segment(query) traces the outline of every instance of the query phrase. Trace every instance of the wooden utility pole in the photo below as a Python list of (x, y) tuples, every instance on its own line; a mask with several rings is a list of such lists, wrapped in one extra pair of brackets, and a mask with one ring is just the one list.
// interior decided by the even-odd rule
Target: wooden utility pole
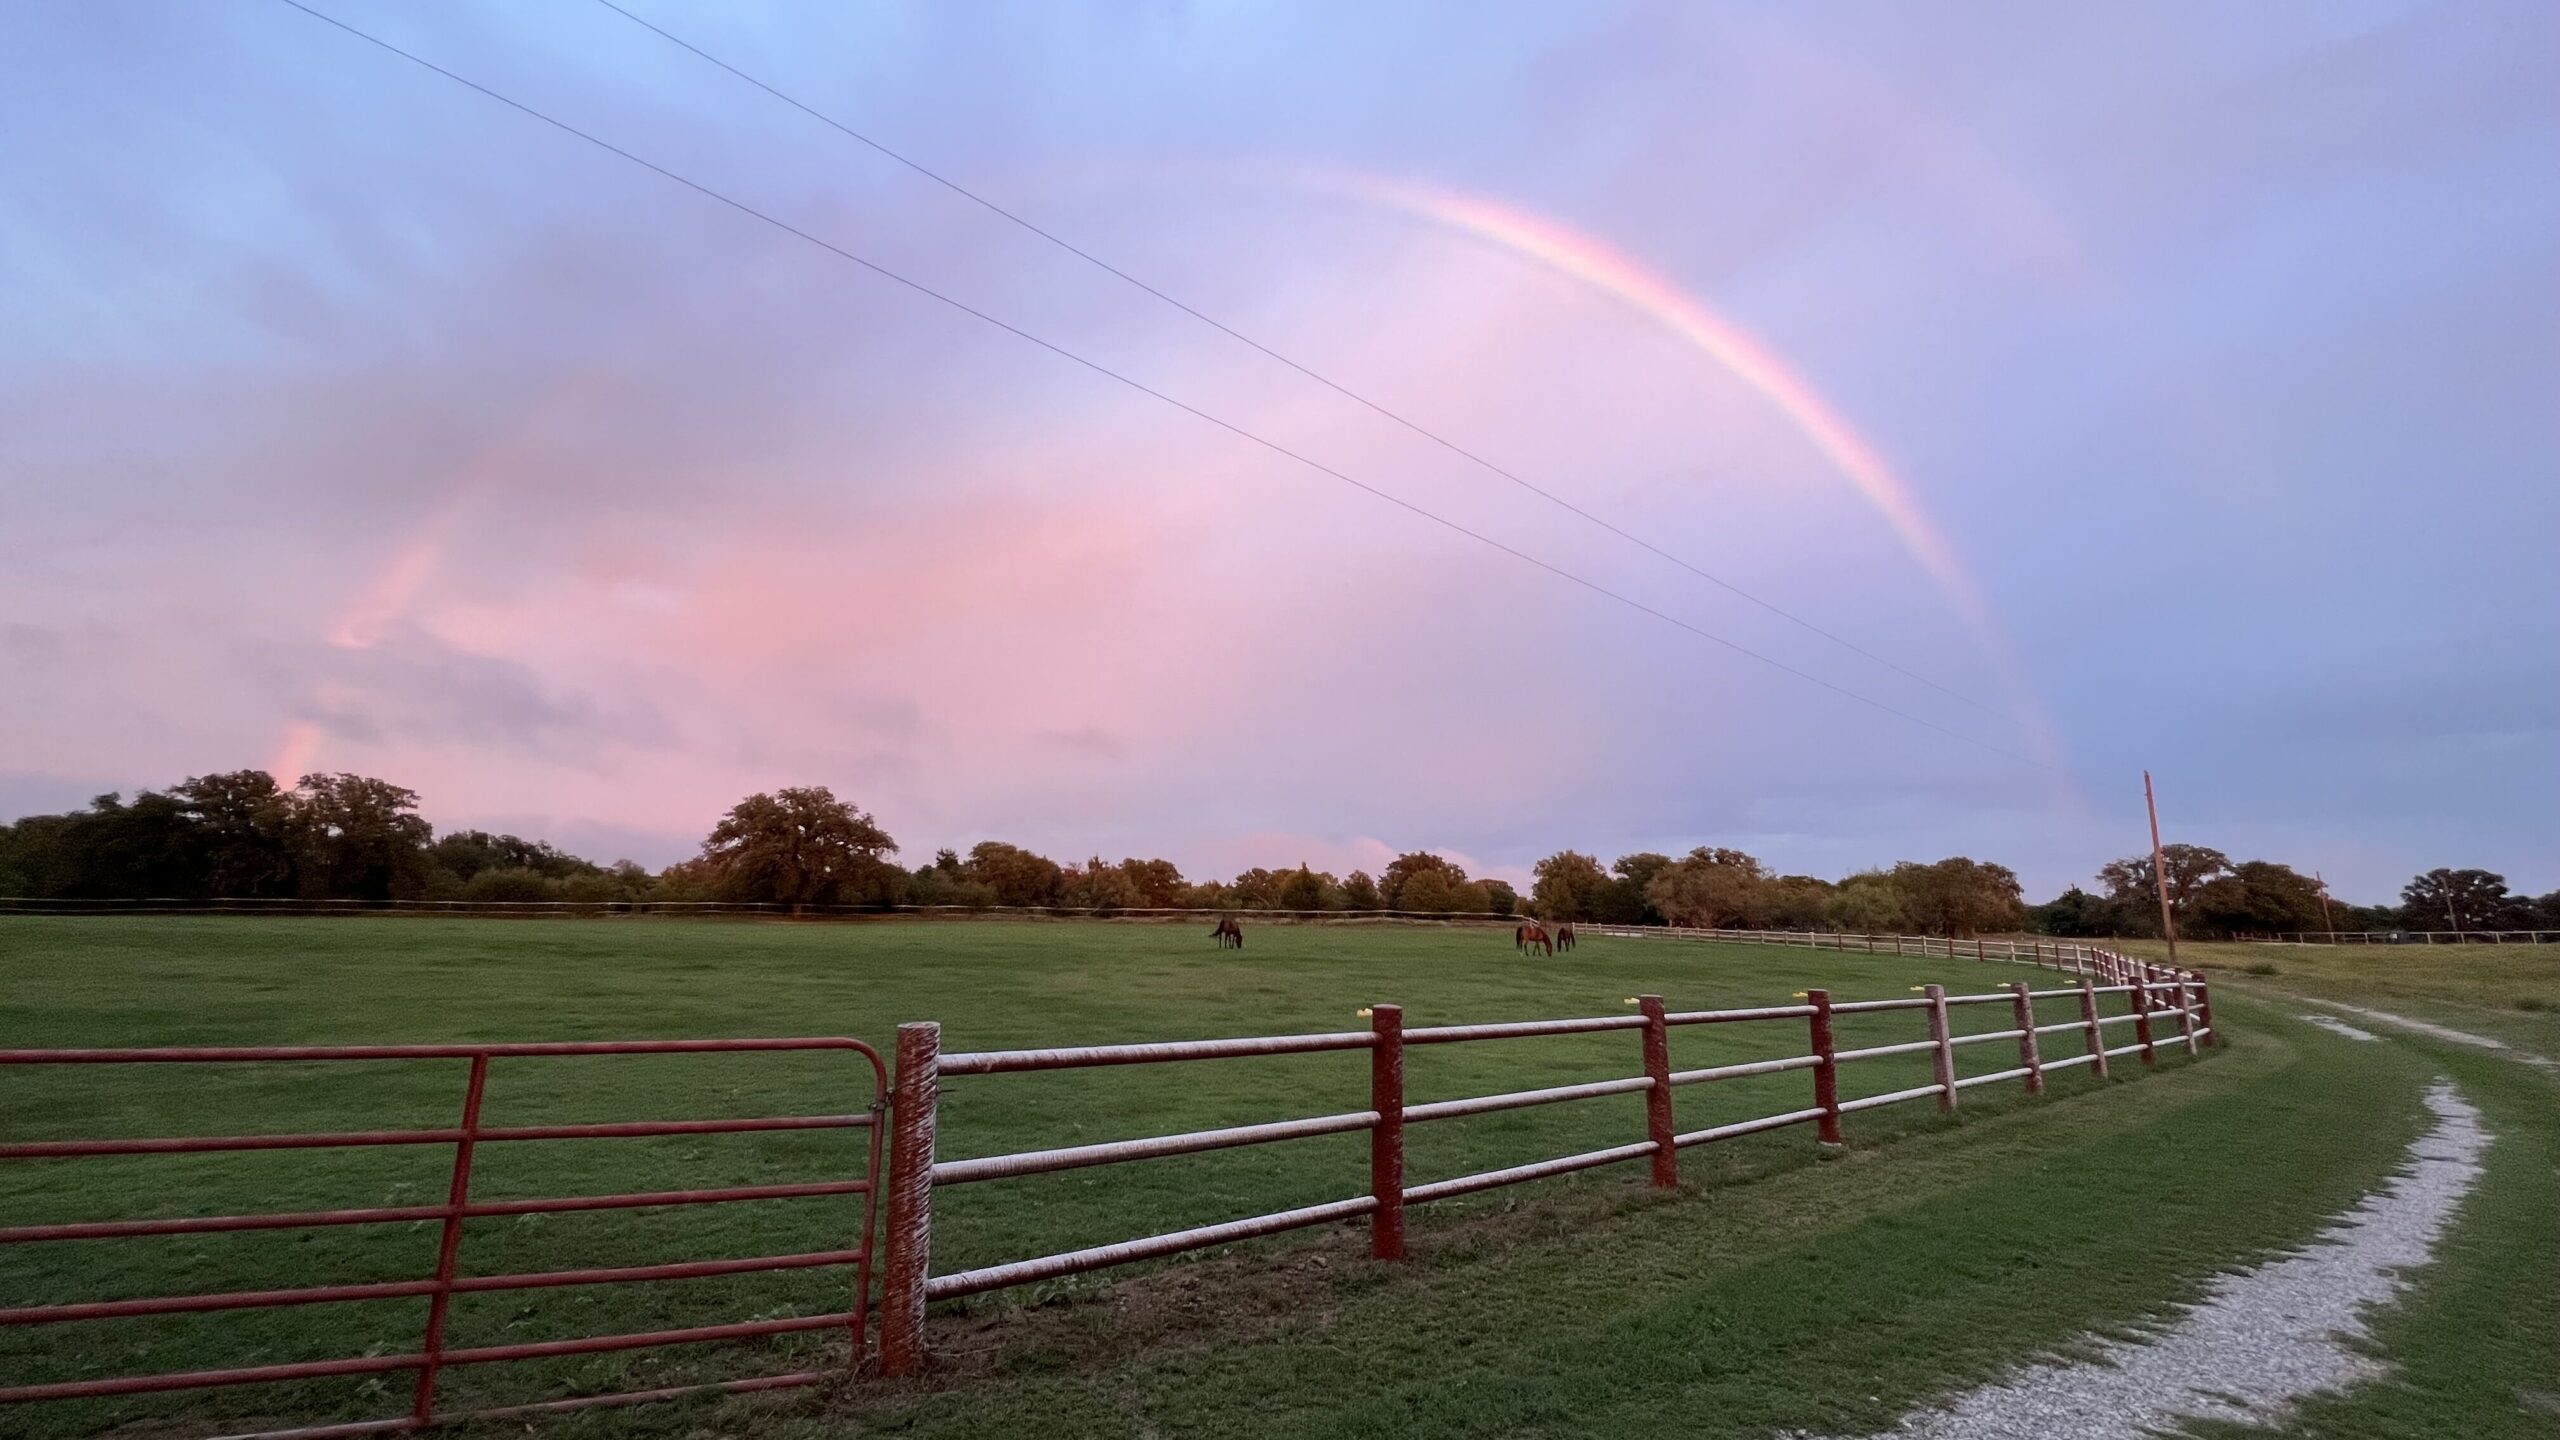
[(2169, 963), (2173, 968), (2178, 965), (2177, 944), (2168, 889), (2168, 882), (2161, 843), (2151, 776), (2147, 769), (2144, 773), (2146, 805), (2149, 816), (2154, 862), (2155, 891), (2159, 900)]
[(2334, 936), (2336, 931), (2328, 893), (2325, 886), (2325, 879), (2315, 869), (2315, 882), (2318, 887), (2324, 915), (2324, 927)]

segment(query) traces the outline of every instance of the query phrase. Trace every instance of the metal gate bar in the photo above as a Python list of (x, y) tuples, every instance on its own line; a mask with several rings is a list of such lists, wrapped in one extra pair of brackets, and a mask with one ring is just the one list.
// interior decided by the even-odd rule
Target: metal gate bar
[[(188, 1372), (119, 1376), (0, 1388), (0, 1403), (93, 1398), (321, 1378), (410, 1372), (418, 1376), (407, 1415), (260, 1433), (299, 1440), (414, 1430), (457, 1421), (642, 1402), (687, 1394), (785, 1388), (852, 1372), (864, 1353), (880, 1166), (879, 1118), (887, 1103), (887, 1071), (873, 1047), (847, 1036), (748, 1039), (457, 1045), (230, 1047), (0, 1051), (0, 1065), (92, 1065), (467, 1060), (469, 1067), (460, 1124), (447, 1128), (256, 1135), (58, 1140), (0, 1144), (0, 1159), (21, 1160), (406, 1145), (450, 1145), (454, 1153), (446, 1203), (142, 1220), (106, 1220), (0, 1228), (0, 1244), (442, 1221), (435, 1272), (418, 1280), (181, 1295), (0, 1308), (0, 1325), (28, 1325), (424, 1296), (431, 1302), (422, 1344), (415, 1353), (339, 1358)], [(500, 1058), (781, 1051), (853, 1052), (871, 1070), (866, 1108), (853, 1113), (497, 1127), (480, 1123), (489, 1063)], [(456, 1274), (465, 1221), (485, 1217), (838, 1196), (862, 1195), (860, 1221), (851, 1248), (743, 1258), (476, 1276)], [(470, 1193), (473, 1152), (478, 1144), (835, 1129), (868, 1131), (862, 1179), (473, 1202)], [(850, 1308), (829, 1314), (460, 1349), (444, 1343), (451, 1296), (471, 1293), (668, 1280), (837, 1266), (854, 1269)], [(849, 1341), (842, 1370), (818, 1370), (469, 1411), (439, 1410), (436, 1383), (443, 1368), (776, 1335), (842, 1329)]]

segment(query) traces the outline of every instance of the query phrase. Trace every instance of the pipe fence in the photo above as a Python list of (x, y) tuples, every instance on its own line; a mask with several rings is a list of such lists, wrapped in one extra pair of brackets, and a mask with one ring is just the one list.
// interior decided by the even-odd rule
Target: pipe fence
[(2531, 944), (2560, 943), (2560, 929), (2534, 929), (2484, 930), (2428, 930), (2281, 932), (2236, 936), (2235, 940), (2244, 943), (2315, 946), (2400, 946)]
[[(1955, 995), (1929, 983), (1915, 997), (1835, 1002), (1825, 989), (1801, 991), (1798, 1004), (1672, 1012), (1659, 995), (1636, 996), (1637, 1014), (1408, 1028), (1400, 1005), (1373, 1005), (1367, 1030), (1025, 1050), (944, 1052), (939, 1022), (905, 1023), (898, 1032), (883, 1260), (881, 1368), (889, 1377), (915, 1376), (928, 1363), (927, 1310), (934, 1303), (1324, 1224), (1365, 1217), (1375, 1259), (1404, 1258), (1406, 1207), (1642, 1159), (1656, 1188), (1678, 1185), (1678, 1153), (1691, 1147), (1811, 1123), (1821, 1145), (1838, 1146), (1846, 1115), (1926, 1098), (1952, 1113), (1965, 1089), (2017, 1080), (2041, 1096), (2048, 1073), (2084, 1065), (2104, 1078), (2114, 1057), (2137, 1053), (2149, 1065), (2167, 1043), (2193, 1055), (2216, 1036), (2204, 979), (2107, 955), (2120, 977), (2102, 983), (2091, 960), (2072, 986), (2035, 990), (2023, 979), (1995, 992)], [(958, 1271), (933, 1274), (935, 1196), (953, 1186), (1353, 1132), (1370, 1138), (1367, 1186), (1326, 1202)], [(1318, 1054), (1367, 1051), (1370, 1105), (1361, 1110), (952, 1161), (938, 1160), (940, 1091), (948, 1081), (1090, 1068)], [(1644, 1135), (1525, 1164), (1413, 1184), (1404, 1173), (1406, 1125), (1640, 1091), (1646, 1099)], [(1637, 1074), (1420, 1104), (1405, 1102), (1405, 1053), (1411, 1048), (1598, 1032), (1632, 1032), (1639, 1041)], [(1675, 1126), (1672, 1098), (1677, 1088), (1793, 1071), (1809, 1071), (1811, 1103), (1683, 1132)], [(1803, 1053), (1681, 1070), (1672, 1068), (1671, 1032), (1697, 1025), (1804, 1025)], [(1923, 1052), (1933, 1059), (1930, 1083), (1846, 1100), (1840, 1097), (1840, 1066)], [(1834, 1044), (1836, 1016), (1909, 1013), (1924, 1021), (1925, 1039), (1847, 1049)], [(2017, 1045), (2017, 1065), (1958, 1079), (1957, 1048), (2006, 1041)], [(1951, 1006), (2007, 1005), (2009, 1027), (1957, 1036), (1948, 1020)], [(2043, 1038), (2077, 1035), (2082, 1053), (2046, 1059)], [(2037, 1003), (2076, 1001), (2073, 1018), (2040, 1023)], [(2127, 996), (2127, 1013), (2102, 1014), (2103, 997)], [(2130, 1041), (2111, 1045), (2113, 1025), (2133, 1026)]]
[[(1666, 938), (1709, 939), (1963, 959), (2010, 960), (2056, 968), (2052, 961), (2116, 953), (2083, 941), (2030, 938), (1972, 940), (1930, 936), (1821, 931), (1760, 930), (1583, 923), (1581, 929), (1618, 938)], [(2202, 942), (2301, 945), (2416, 945), (2560, 943), (2560, 930), (2520, 930), (2293, 932), (2242, 935)]]
[[(421, 1297), (429, 1302), (423, 1337), (413, 1350), (218, 1369), (96, 1377), (0, 1387), (0, 1406), (347, 1376), (413, 1376), (406, 1414), (257, 1433), (266, 1440), (317, 1440), (707, 1393), (789, 1388), (856, 1373), (864, 1357), (884, 1152), (889, 1177), (879, 1256), (879, 1372), (912, 1377), (927, 1366), (929, 1304), (1330, 1223), (1364, 1219), (1374, 1258), (1404, 1259), (1406, 1208), (1557, 1176), (1643, 1160), (1653, 1187), (1676, 1187), (1686, 1149), (1810, 1124), (1820, 1146), (1841, 1146), (1847, 1116), (1921, 1100), (1953, 1113), (1967, 1089), (2014, 1082), (2041, 1096), (2052, 1073), (2084, 1066), (2103, 1080), (2116, 1059), (2221, 1044), (2205, 979), (2105, 953), (2029, 954), (2024, 960), (2074, 972), (2071, 984), (2037, 989), (2024, 979), (1978, 994), (1927, 984), (1902, 997), (1839, 1001), (1813, 988), (1780, 1005), (1673, 1011), (1658, 994), (1630, 997), (1636, 1013), (1408, 1028), (1401, 1006), (1375, 1004), (1354, 1031), (946, 1053), (937, 1021), (899, 1026), (893, 1078), (872, 1046), (847, 1038), (374, 1046), (0, 1051), (0, 1074), (8, 1067), (467, 1060), (460, 1123), (447, 1127), (219, 1136), (27, 1140), (0, 1144), (0, 1162), (371, 1146), (451, 1146), (453, 1159), (444, 1203), (155, 1219), (109, 1219), (0, 1227), (0, 1245), (430, 1221), (440, 1233), (432, 1274), (401, 1280), (0, 1307), (0, 1327)], [(937, 1194), (949, 1187), (1347, 1133), (1368, 1135), (1366, 1180), (1321, 1203), (937, 1274), (932, 1269)], [(1365, 1051), (1369, 1104), (1356, 1110), (955, 1160), (937, 1158), (943, 1086), (1022, 1084), (1039, 1072)], [(525, 1057), (741, 1051), (850, 1050), (869, 1069), (869, 1104), (857, 1113), (525, 1126), (488, 1126), (481, 1108), (492, 1061)], [(860, 1197), (860, 1230), (851, 1242), (826, 1251), (622, 1267), (468, 1276), (458, 1264), (466, 1222), (482, 1218), (838, 1195)], [(795, 1184), (492, 1201), (472, 1198), (473, 1152), (484, 1144), (818, 1128), (866, 1131), (862, 1171)], [(851, 1268), (847, 1308), (826, 1313), (502, 1345), (454, 1347), (445, 1338), (455, 1296), (821, 1267)], [(834, 1367), (463, 1411), (438, 1404), (438, 1377), (446, 1368), (809, 1332), (841, 1332), (844, 1362)], [(1642, 1132), (1592, 1135), (1593, 1146), (1529, 1162), (1417, 1182), (1406, 1174), (1406, 1127), (1623, 1094), (1643, 1095)], [(1631, 1074), (1409, 1104), (1404, 1061), (1412, 1048), (1595, 1034), (1628, 1035)], [(1683, 1130), (1674, 1116), (1675, 1091), (1801, 1071), (1808, 1090), (1769, 1109)], [(1711, 1026), (1775, 1028), (1778, 1055), (1675, 1069), (1673, 1034)], [(1928, 1083), (1843, 1097), (1842, 1071), (1895, 1056), (1928, 1057)], [(1843, 1047), (1834, 1032), (1843, 1017), (1917, 1020), (1918, 1038)], [(1959, 1049), (2014, 1044), (2015, 1064), (1960, 1077)], [(1999, 1028), (1959, 1034), (1952, 1011), (2002, 1006)]]
[(2094, 976), (2111, 984), (2127, 984), (2142, 976), (2179, 975), (2196, 980), (2196, 972), (2170, 969), (2083, 942), (2034, 939), (1956, 938), (1916, 935), (1588, 924), (1582, 928), (1595, 935), (1619, 939), (1673, 939), (1790, 946), (1840, 952), (2023, 964), (2069, 974)]

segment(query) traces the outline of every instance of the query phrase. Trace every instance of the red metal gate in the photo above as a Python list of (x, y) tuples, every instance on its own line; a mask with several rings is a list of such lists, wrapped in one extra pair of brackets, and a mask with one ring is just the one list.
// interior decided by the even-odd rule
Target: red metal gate
[[(433, 1275), (410, 1280), (0, 1308), (0, 1325), (26, 1325), (424, 1296), (430, 1307), (417, 1351), (187, 1372), (120, 1376), (0, 1388), (0, 1403), (75, 1399), (329, 1377), (414, 1372), (414, 1391), (406, 1415), (260, 1433), (304, 1439), (413, 1430), (452, 1421), (642, 1402), (693, 1393), (787, 1388), (851, 1372), (864, 1351), (887, 1075), (876, 1050), (850, 1037), (508, 1044), (0, 1051), (0, 1065), (102, 1065), (461, 1059), (469, 1062), (458, 1125), (448, 1128), (284, 1134), (35, 1141), (0, 1144), (0, 1159), (19, 1160), (369, 1146), (452, 1146), (450, 1182), (444, 1204), (0, 1227), (0, 1244), (438, 1221), (442, 1226)], [(869, 1069), (864, 1107), (851, 1113), (501, 1127), (483, 1124), (482, 1103), (491, 1061), (504, 1058), (705, 1053), (753, 1051), (850, 1051)], [(457, 1272), (466, 1221), (489, 1217), (860, 1195), (860, 1216), (848, 1247), (804, 1253), (612, 1268), (466, 1276)], [(470, 1193), (474, 1150), (479, 1144), (849, 1128), (868, 1130), (862, 1177), (791, 1184), (474, 1202)], [(853, 1268), (848, 1308), (833, 1313), (516, 1344), (453, 1349), (444, 1340), (453, 1296), (468, 1293), (653, 1281), (833, 1266)], [(443, 1368), (824, 1330), (842, 1330), (848, 1339), (843, 1367), (470, 1411), (439, 1410), (436, 1384)]]

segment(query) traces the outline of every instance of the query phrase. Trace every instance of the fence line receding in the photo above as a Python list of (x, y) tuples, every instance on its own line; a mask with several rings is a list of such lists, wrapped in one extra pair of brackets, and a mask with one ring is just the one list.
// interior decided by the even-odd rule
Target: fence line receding
[[(874, 1218), (887, 1163), (878, 1294), (880, 1371), (912, 1376), (926, 1365), (929, 1304), (1359, 1217), (1377, 1259), (1403, 1258), (1407, 1207), (1641, 1159), (1653, 1187), (1676, 1187), (1684, 1149), (1809, 1124), (1822, 1145), (1840, 1145), (1846, 1116), (1923, 1099), (1951, 1113), (1967, 1089), (2016, 1081), (2038, 1096), (2052, 1073), (2084, 1066), (2103, 1079), (2115, 1059), (2219, 1042), (2204, 978), (2085, 947), (2013, 947), (1995, 958), (1980, 942), (1932, 941), (1934, 955), (2022, 960), (2071, 973), (2071, 983), (2036, 990), (2024, 979), (1981, 993), (1951, 994), (1935, 983), (1894, 998), (1842, 1000), (1812, 988), (1779, 1005), (1672, 1011), (1659, 995), (1632, 996), (1633, 1014), (1409, 1027), (1399, 1005), (1373, 1005), (1359, 1030), (1201, 1040), (944, 1053), (938, 1022), (899, 1026), (894, 1080), (872, 1047), (848, 1038), (434, 1045), (0, 1051), (0, 1067), (455, 1060), (467, 1062), (458, 1124), (405, 1130), (28, 1140), (0, 1144), (0, 1160), (56, 1163), (98, 1157), (375, 1146), (449, 1146), (453, 1155), (445, 1203), (147, 1219), (93, 1219), (0, 1228), (0, 1245), (435, 1221), (440, 1241), (431, 1275), (375, 1283), (91, 1300), (0, 1308), (0, 1327), (422, 1297), (430, 1310), (415, 1350), (209, 1370), (107, 1376), (0, 1388), (0, 1403), (83, 1399), (347, 1376), (412, 1376), (407, 1413), (261, 1433), (273, 1440), (404, 1432), (453, 1421), (810, 1384), (860, 1368), (872, 1304)], [(936, 1194), (946, 1187), (1346, 1133), (1368, 1136), (1367, 1183), (1325, 1202), (941, 1274), (931, 1272)], [(1350, 1052), (1366, 1052), (1369, 1103), (1357, 1110), (948, 1161), (936, 1158), (941, 1088), (947, 1083), (1023, 1084), (1035, 1072)], [(484, 1124), (482, 1103), (491, 1062), (516, 1058), (784, 1050), (851, 1051), (863, 1061), (862, 1107), (850, 1113), (518, 1126)], [(482, 1218), (824, 1196), (858, 1197), (859, 1227), (847, 1245), (801, 1253), (609, 1268), (466, 1276), (457, 1264), (468, 1221)], [(810, 1129), (861, 1129), (866, 1144), (860, 1171), (787, 1184), (491, 1201), (472, 1198), (473, 1155), (483, 1144)], [(492, 1346), (451, 1347), (445, 1325), (456, 1295), (819, 1268), (850, 1268), (845, 1308), (826, 1313)], [(843, 1361), (827, 1368), (464, 1411), (440, 1406), (437, 1381), (445, 1368), (816, 1331), (841, 1332)], [(1415, 1182), (1406, 1175), (1406, 1126), (1633, 1093), (1644, 1097), (1643, 1129), (1593, 1137), (1594, 1147), (1501, 1168)], [(1618, 1033), (1632, 1038), (1631, 1074), (1408, 1104), (1404, 1060), (1412, 1048)], [(1809, 1087), (1798, 1102), (1684, 1131), (1676, 1127), (1672, 1096), (1683, 1088), (1803, 1072)], [(1673, 1033), (1701, 1026), (1803, 1027), (1777, 1056), (1675, 1069)], [(1929, 1083), (1845, 1097), (1841, 1071), (1891, 1056), (1929, 1057)], [(1867, 1015), (1917, 1021), (1917, 1037), (1842, 1048), (1834, 1022)], [(1975, 1045), (2014, 1045), (2015, 1064), (1960, 1077), (1956, 1052)], [(1950, 1012), (1968, 1006), (2002, 1007), (2002, 1028), (1959, 1034)]]
[[(1825, 1146), (1841, 1144), (1843, 1116), (1925, 1098), (1952, 1112), (1968, 1088), (2014, 1081), (2040, 1096), (2048, 1074), (2084, 1065), (2103, 1078), (2113, 1058), (2134, 1054), (2151, 1064), (2165, 1043), (2193, 1054), (2215, 1035), (2204, 979), (2096, 951), (2072, 986), (2036, 990), (2023, 980), (1988, 993), (1951, 995), (1934, 983), (1907, 998), (1834, 1002), (1825, 989), (1802, 991), (1798, 1003), (1723, 1010), (1670, 1011), (1659, 995), (1636, 997), (1637, 1014), (1410, 1028), (1399, 1005), (1371, 1006), (1366, 1030), (1027, 1050), (944, 1052), (938, 1022), (902, 1024), (898, 1036), (883, 1270), (881, 1362), (888, 1376), (915, 1375), (927, 1362), (926, 1317), (928, 1304), (1364, 1216), (1376, 1259), (1403, 1258), (1405, 1207), (1610, 1165), (1646, 1159), (1653, 1186), (1677, 1186), (1679, 1152), (1694, 1146), (1811, 1123)], [(941, 1274), (932, 1273), (934, 1198), (940, 1188), (1351, 1132), (1370, 1135), (1367, 1186), (1334, 1200), (1212, 1224)], [(940, 1090), (950, 1080), (1122, 1065), (1186, 1063), (1354, 1050), (1369, 1053), (1369, 1104), (1361, 1110), (960, 1160), (937, 1159)], [(1403, 1131), (1410, 1124), (1629, 1093), (1645, 1095), (1645, 1134), (1540, 1161), (1416, 1184), (1405, 1176)], [(1638, 1073), (1614, 1078), (1420, 1104), (1405, 1101), (1404, 1058), (1410, 1048), (1598, 1032), (1636, 1032)], [(1810, 1074), (1809, 1104), (1683, 1132), (1674, 1125), (1672, 1094), (1680, 1087), (1797, 1071)], [(1803, 1053), (1683, 1070), (1672, 1068), (1671, 1032), (1687, 1026), (1804, 1025)], [(1839, 1067), (1891, 1055), (1930, 1054), (1931, 1083), (1844, 1101)], [(1834, 1044), (1835, 1016), (1910, 1013), (1925, 1022), (1923, 1039), (1844, 1050)], [(1954, 1061), (1957, 1048), (2000, 1041), (2016, 1045), (2017, 1065), (1959, 1079)], [(1997, 1004), (2010, 1008), (2009, 1027), (1959, 1036), (1949, 1022), (1950, 1007)], [(2074, 1001), (2072, 1019), (2042, 1024), (2036, 1006), (2051, 1001)], [(2080, 1053), (2048, 1058), (2044, 1037), (2076, 1036)], [(2103, 1014), (2101, 999), (2127, 996), (2127, 1013)]]

